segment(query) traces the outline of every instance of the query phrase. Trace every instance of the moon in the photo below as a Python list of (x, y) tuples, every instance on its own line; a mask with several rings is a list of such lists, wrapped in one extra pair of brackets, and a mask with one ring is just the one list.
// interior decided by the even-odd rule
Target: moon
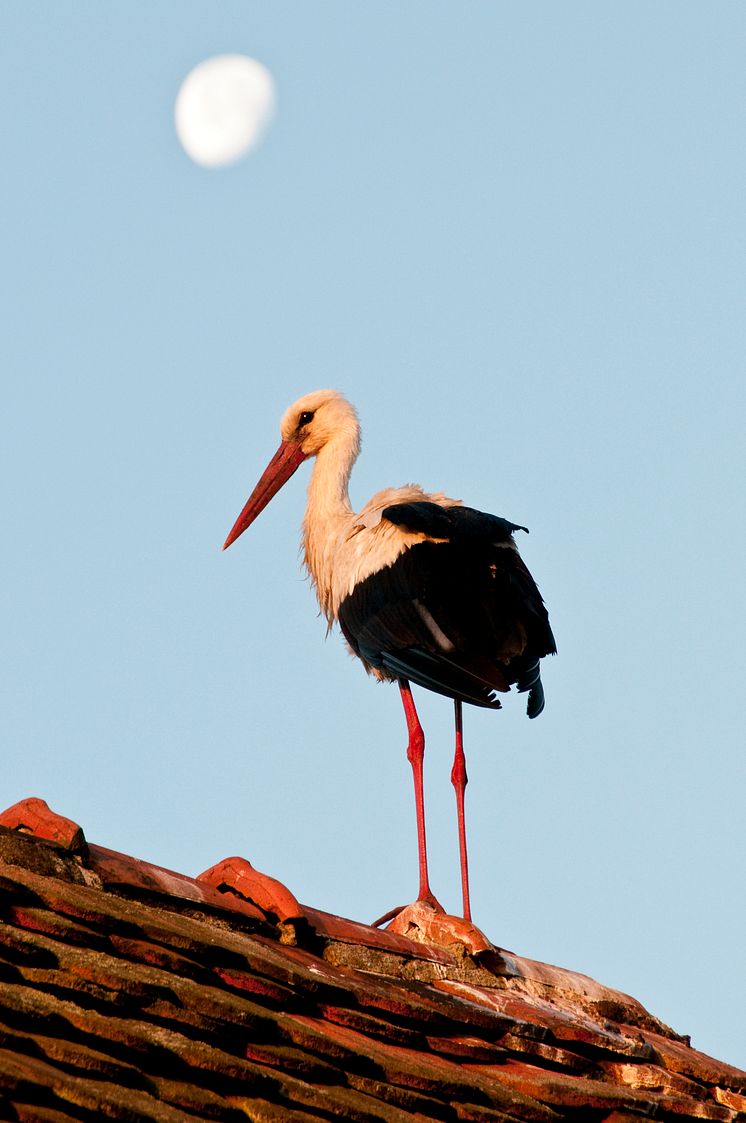
[(175, 126), (180, 142), (190, 158), (199, 165), (212, 168), (234, 164), (245, 156), (261, 139), (274, 112), (275, 104), (275, 85), (269, 70), (257, 60), (241, 54), (226, 54), (206, 59), (191, 70), (180, 87), (175, 104)]

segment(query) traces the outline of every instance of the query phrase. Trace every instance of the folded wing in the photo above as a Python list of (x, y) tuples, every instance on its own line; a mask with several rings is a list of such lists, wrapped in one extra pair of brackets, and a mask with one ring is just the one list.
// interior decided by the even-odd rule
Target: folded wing
[(499, 708), (498, 692), (505, 692), (514, 684), (519, 691), (528, 691), (527, 715), (534, 717), (543, 710), (544, 698), (539, 671), (539, 660), (556, 649), (543, 600), (513, 541), (514, 531), (526, 529), (504, 519), (461, 506), (446, 506), (424, 501), (391, 505), (384, 510), (383, 518), (405, 530), (428, 536), (405, 550), (396, 561), (364, 579), (340, 605), (338, 615), (342, 630), (353, 651), (384, 678), (405, 678), (435, 692), (476, 705)]

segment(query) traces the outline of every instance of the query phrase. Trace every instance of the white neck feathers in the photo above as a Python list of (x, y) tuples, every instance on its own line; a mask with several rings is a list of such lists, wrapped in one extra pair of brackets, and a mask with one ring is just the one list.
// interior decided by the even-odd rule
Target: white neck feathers
[(354, 516), (349, 497), (348, 488), (351, 471), (359, 452), (360, 442), (359, 427), (355, 425), (335, 435), (319, 451), (316, 457), (308, 489), (308, 498), (303, 525), (303, 546), (305, 563), (313, 582), (321, 609), (331, 624), (334, 612), (333, 597), (333, 573), (335, 553), (340, 542), (349, 533)]

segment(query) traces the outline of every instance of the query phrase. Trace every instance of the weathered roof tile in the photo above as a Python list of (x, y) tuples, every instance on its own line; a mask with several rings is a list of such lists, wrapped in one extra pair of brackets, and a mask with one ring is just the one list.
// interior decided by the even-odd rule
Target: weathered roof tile
[(653, 1116), (656, 1111), (656, 1105), (651, 1103), (649, 1098), (625, 1087), (586, 1077), (559, 1072), (512, 1060), (502, 1066), (469, 1066), (471, 1071), (478, 1071), (484, 1077), (491, 1077), (512, 1091), (558, 1108), (565, 1108), (606, 1111), (617, 1108), (632, 1108), (640, 1114)]
[[(115, 1082), (100, 1081), (64, 1071), (57, 1066), (24, 1054), (0, 1049), (0, 1086), (6, 1102), (14, 1106), (18, 1103), (28, 1106), (55, 1107), (62, 1110), (71, 1119), (91, 1118), (132, 1120), (140, 1118), (162, 1123), (193, 1123), (195, 1118), (140, 1090), (124, 1087)], [(39, 1116), (29, 1112), (27, 1118), (35, 1119)]]

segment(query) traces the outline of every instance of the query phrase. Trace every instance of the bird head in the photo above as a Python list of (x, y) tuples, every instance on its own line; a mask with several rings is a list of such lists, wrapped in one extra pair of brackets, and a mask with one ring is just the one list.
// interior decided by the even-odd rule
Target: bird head
[(292, 404), (285, 412), (281, 420), (281, 444), (262, 475), (225, 541), (223, 549), (231, 545), (256, 518), (305, 459), (319, 455), (326, 447), (343, 446), (352, 462), (359, 452), (359, 425), (354, 407), (338, 392), (333, 390), (318, 390), (305, 395)]
[(339, 392), (332, 390), (320, 390), (304, 395), (288, 408), (281, 419), (280, 429), (283, 442), (294, 443), (303, 451), (304, 457), (316, 456), (329, 442), (343, 440), (348, 444), (352, 439), (356, 446), (359, 439), (359, 427), (355, 409)]

